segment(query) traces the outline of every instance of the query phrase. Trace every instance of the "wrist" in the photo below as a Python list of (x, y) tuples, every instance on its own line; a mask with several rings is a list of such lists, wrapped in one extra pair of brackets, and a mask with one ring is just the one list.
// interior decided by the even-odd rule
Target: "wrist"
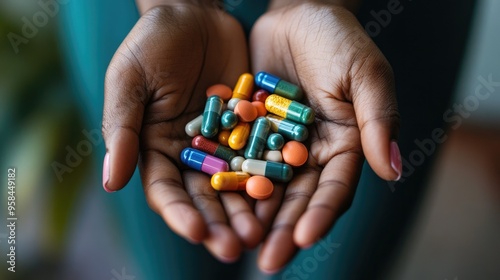
[(328, 5), (333, 5), (342, 7), (354, 13), (356, 12), (362, 0), (272, 0), (270, 4), (268, 9), (269, 11), (286, 7), (291, 6), (309, 3), (309, 4)]
[(180, 5), (184, 4), (193, 5), (201, 5), (210, 6), (216, 7), (217, 5), (218, 0), (136, 0), (137, 6), (141, 15), (142, 15), (151, 9), (159, 6)]

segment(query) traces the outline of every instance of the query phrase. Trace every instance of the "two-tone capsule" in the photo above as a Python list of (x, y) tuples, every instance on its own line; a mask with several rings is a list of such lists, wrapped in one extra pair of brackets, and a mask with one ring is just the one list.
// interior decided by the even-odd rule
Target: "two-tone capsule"
[(270, 129), (270, 123), (268, 119), (264, 117), (260, 117), (255, 120), (249, 136), (247, 146), (245, 152), (245, 158), (250, 159), (260, 159), (266, 146), (267, 139)]
[(292, 100), (301, 100), (303, 95), (301, 90), (299, 87), (271, 74), (264, 72), (259, 72), (255, 77), (255, 81), (256, 85), (270, 93), (274, 93)]
[(201, 129), (201, 134), (206, 137), (209, 138), (215, 137), (217, 135), (219, 128), (220, 120), (223, 108), (223, 101), (218, 95), (213, 95), (208, 98), (205, 107), (203, 115), (203, 119)]
[(253, 175), (259, 175), (282, 182), (287, 182), (291, 180), (293, 176), (293, 171), (291, 166), (287, 164), (277, 162), (257, 160), (253, 159), (248, 159), (243, 162), (242, 167), (242, 171), (249, 173)]
[(197, 136), (192, 139), (192, 147), (196, 149), (207, 153), (216, 157), (224, 160), (229, 163), (230, 163), (233, 158), (237, 156), (235, 151), (216, 142), (210, 140), (200, 135)]
[(295, 140), (300, 142), (305, 141), (308, 137), (308, 130), (305, 126), (283, 118), (269, 113), (266, 117), (271, 123), (271, 130), (280, 134), (290, 139)]
[(249, 173), (238, 171), (236, 172), (219, 172), (214, 174), (211, 179), (211, 184), (214, 189), (220, 191), (232, 191), (245, 190), (247, 180), (251, 177)]
[(314, 121), (315, 115), (314, 111), (310, 108), (296, 101), (291, 100), (275, 94), (272, 94), (266, 99), (265, 106), (269, 112), (290, 120), (303, 124), (310, 124)]
[(186, 148), (182, 150), (180, 158), (183, 163), (195, 170), (201, 171), (210, 175), (212, 175), (218, 172), (226, 172), (229, 170), (229, 166), (227, 162), (223, 160), (213, 156), (207, 154), (207, 153), (191, 148)]
[(201, 128), (203, 120), (203, 115), (200, 115), (186, 124), (185, 129), (186, 134), (191, 137), (193, 137), (200, 134), (201, 132)]

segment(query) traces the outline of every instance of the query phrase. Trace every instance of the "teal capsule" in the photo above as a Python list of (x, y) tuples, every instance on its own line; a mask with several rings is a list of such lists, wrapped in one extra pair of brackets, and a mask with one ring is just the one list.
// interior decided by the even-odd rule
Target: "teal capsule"
[(267, 141), (267, 148), (270, 150), (281, 150), (285, 143), (284, 137), (279, 133), (271, 133), (268, 138)]
[(283, 163), (269, 161), (265, 161), (252, 159), (248, 159), (243, 162), (242, 167), (242, 171), (249, 173), (253, 175), (258, 175), (267, 177), (267, 178), (282, 182), (287, 182), (291, 180), (293, 176), (293, 171), (291, 166), (287, 164)]
[(208, 138), (211, 138), (217, 135), (219, 129), (219, 125), (223, 107), (223, 100), (219, 96), (213, 95), (208, 98), (205, 107), (203, 115), (203, 119), (202, 123), (201, 130), (202, 135)]
[(244, 156), (248, 159), (259, 159), (261, 158), (266, 145), (267, 137), (269, 133), (270, 129), (270, 123), (268, 119), (264, 117), (258, 117), (255, 121), (252, 127), (249, 138), (248, 137), (247, 145)]
[(302, 93), (301, 89), (297, 86), (279, 78), (271, 74), (264, 72), (259, 72), (255, 77), (255, 82), (257, 86), (271, 93), (277, 94), (286, 98), (294, 100), (298, 100), (302, 99)]
[(221, 128), (224, 130), (228, 130), (232, 129), (236, 126), (238, 122), (238, 118), (236, 114), (233, 111), (227, 110), (225, 111), (224, 111), (221, 117)]
[(305, 126), (272, 114), (268, 114), (266, 117), (271, 123), (271, 130), (280, 134), (289, 139), (301, 142), (305, 141), (308, 137), (308, 130)]

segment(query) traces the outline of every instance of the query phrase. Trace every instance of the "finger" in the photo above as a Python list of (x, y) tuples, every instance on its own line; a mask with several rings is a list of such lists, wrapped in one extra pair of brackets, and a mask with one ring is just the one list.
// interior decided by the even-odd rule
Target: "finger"
[(229, 219), (231, 226), (245, 246), (247, 248), (251, 249), (257, 246), (262, 240), (264, 233), (263, 228), (260, 222), (254, 214), (251, 207), (240, 193), (230, 192), (225, 192), (219, 194), (225, 210)]
[(270, 232), (259, 254), (258, 263), (260, 269), (266, 272), (273, 272), (283, 267), (293, 256), (296, 250), (296, 247), (293, 240), (293, 232), (296, 224), (302, 214), (306, 209), (308, 203), (312, 195), (316, 189), (319, 177), (319, 170), (311, 168), (303, 168), (288, 185), (284, 197), (283, 202), (274, 222)]
[(318, 187), (308, 204), (306, 212), (301, 216), (296, 225), (294, 232), (293, 238), (298, 247), (307, 248), (324, 236), (331, 227), (336, 219), (345, 211), (347, 210), (352, 200), (360, 173), (363, 162), (362, 155), (351, 152), (337, 155), (329, 161), (323, 170), (319, 179)]
[(170, 228), (179, 235), (193, 243), (200, 243), (207, 235), (207, 231), (203, 217), (198, 210), (194, 206), (190, 197), (184, 188), (178, 168), (164, 156), (158, 152), (153, 150), (142, 152), (140, 164), (140, 170), (147, 202), (152, 210), (160, 215)]
[(126, 57), (133, 57), (132, 51), (124, 52), (122, 46), (115, 55), (110, 65), (106, 74), (105, 87), (105, 95), (102, 127), (102, 131), (106, 147), (106, 154), (103, 171), (103, 186), (106, 191), (115, 191), (123, 188), (130, 179), (137, 163), (139, 146), (139, 135), (144, 112), (144, 105), (149, 97), (143, 87), (144, 83), (140, 65), (136, 60), (130, 60)]
[(272, 194), (268, 199), (262, 200), (257, 201), (255, 205), (254, 211), (257, 218), (263, 226), (264, 232), (268, 232), (270, 229), (278, 211), (280, 207), (285, 191), (285, 185), (278, 183), (274, 183), (274, 190)]
[(399, 115), (397, 107), (392, 69), (381, 53), (375, 49), (371, 56), (364, 59), (365, 63), (359, 63), (359, 67), (354, 67), (351, 86), (351, 94), (357, 121), (360, 131), (363, 151), (369, 164), (375, 172), (382, 178), (386, 180), (397, 180), (401, 177), (402, 170), (400, 153), (396, 141), (399, 128)]
[(183, 177), (186, 189), (191, 197), (194, 204), (200, 211), (208, 228), (208, 235), (203, 241), (204, 245), (212, 255), (221, 261), (226, 262), (233, 262), (237, 260), (241, 253), (241, 246), (239, 238), (233, 230), (229, 227), (227, 218), (217, 193), (210, 185), (210, 180), (208, 176), (199, 172), (193, 171), (185, 171)]

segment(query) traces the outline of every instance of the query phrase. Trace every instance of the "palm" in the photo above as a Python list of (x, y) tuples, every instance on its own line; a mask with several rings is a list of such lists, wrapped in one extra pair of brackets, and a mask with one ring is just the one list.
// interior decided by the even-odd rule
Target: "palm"
[[(177, 7), (161, 7), (151, 10), (141, 18), (117, 52), (108, 70), (106, 86), (106, 107), (121, 112), (131, 109), (140, 131), (135, 131), (140, 137), (140, 155), (139, 166), (148, 203), (177, 233), (193, 242), (203, 241), (206, 247), (219, 259), (227, 261), (235, 259), (241, 252), (241, 239), (247, 247), (254, 247), (261, 240), (262, 230), (244, 197), (238, 194), (224, 194), (220, 196), (210, 187), (209, 176), (180, 168), (179, 156), (182, 149), (190, 145), (190, 140), (183, 129), (186, 123), (201, 114), (204, 107), (205, 91), (211, 84), (222, 83), (232, 86), (240, 74), (248, 71), (248, 58), (245, 38), (242, 29), (236, 21), (227, 15), (193, 6), (183, 6)], [(103, 130), (105, 136), (114, 129), (112, 112), (105, 111)], [(134, 144), (129, 141), (122, 145), (123, 153), (133, 154)], [(128, 179), (125, 173), (115, 177)], [(107, 96), (115, 94), (122, 96)], [(141, 108), (138, 104), (146, 105)]]
[[(307, 165), (299, 170), (287, 187), (282, 196), (257, 203), (256, 208), (263, 207), (274, 210), (275, 218), (256, 214), (270, 231), (261, 253), (259, 261), (261, 269), (272, 271), (284, 265), (293, 255), (297, 247), (308, 247), (324, 235), (341, 213), (350, 205), (360, 173), (363, 162), (363, 152), (360, 132), (355, 111), (353, 91), (366, 85), (359, 82), (362, 75), (390, 75), (390, 68), (376, 48), (367, 37), (355, 18), (343, 9), (305, 5), (300, 5), (284, 10), (272, 11), (261, 17), (252, 30), (251, 39), (252, 68), (267, 71), (300, 85), (306, 93), (306, 101), (317, 113), (316, 121), (310, 128), (310, 156)], [(384, 66), (376, 71), (358, 71), (363, 67), (377, 67)]]

